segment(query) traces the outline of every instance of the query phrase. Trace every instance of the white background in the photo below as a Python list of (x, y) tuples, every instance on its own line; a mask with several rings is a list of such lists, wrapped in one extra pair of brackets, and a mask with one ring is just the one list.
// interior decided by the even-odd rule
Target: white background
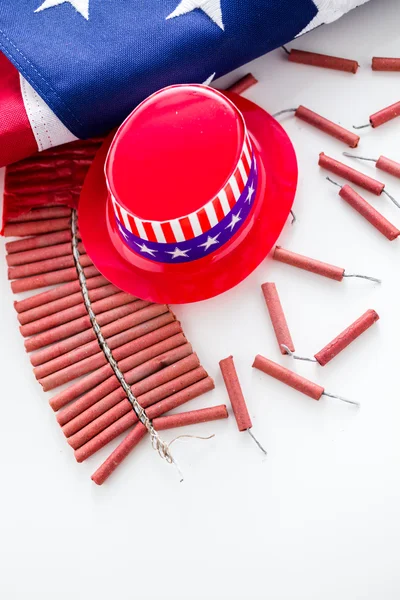
[[(219, 298), (197, 305), (175, 308), (189, 339), (216, 383), (216, 391), (189, 404), (187, 409), (228, 402), (218, 369), (218, 360), (233, 353), (254, 422), (254, 431), (269, 451), (264, 458), (246, 433), (239, 434), (233, 417), (226, 421), (188, 428), (184, 433), (215, 436), (211, 441), (186, 440), (171, 447), (186, 477), (181, 485), (173, 468), (163, 463), (144, 441), (102, 487), (94, 486), (89, 477), (111, 450), (110, 446), (82, 465), (77, 465), (43, 393), (33, 377), (18, 328), (3, 255), (1, 259), (0, 296), (1, 332), (0, 354), (1, 400), (0, 433), (1, 480), (0, 509), (0, 597), (4, 600), (138, 599), (211, 600), (398, 600), (400, 593), (400, 473), (399, 325), (400, 313), (399, 239), (391, 244), (342, 201), (316, 165), (320, 150), (339, 159), (346, 147), (288, 115), (283, 122), (296, 147), (301, 176), (295, 206), (298, 222), (284, 229), (281, 245), (354, 271), (382, 277), (382, 287), (361, 280), (332, 281), (268, 260), (239, 287)], [(375, 0), (330, 26), (317, 29), (291, 46), (359, 59), (361, 66), (357, 76), (291, 64), (280, 49), (227, 77), (220, 87), (251, 70), (261, 82), (246, 95), (272, 112), (302, 103), (344, 126), (367, 122), (370, 113), (399, 100), (400, 74), (373, 73), (369, 67), (372, 55), (400, 56), (400, 7), (397, 0)], [(326, 368), (291, 361), (279, 353), (260, 290), (263, 281), (276, 281), (297, 351), (311, 356), (367, 309), (376, 308), (382, 319)], [(361, 401), (361, 409), (326, 398), (316, 402), (250, 368), (255, 354), (261, 353), (324, 385), (327, 390)], [(400, 120), (376, 130), (363, 130), (359, 152), (376, 157), (382, 154), (400, 160)], [(365, 195), (370, 202), (400, 226), (400, 212), (384, 197)], [(376, 170), (373, 164), (358, 164), (362, 170), (387, 182), (388, 190), (400, 199), (400, 182)], [(167, 441), (184, 432), (178, 430), (164, 432)]]

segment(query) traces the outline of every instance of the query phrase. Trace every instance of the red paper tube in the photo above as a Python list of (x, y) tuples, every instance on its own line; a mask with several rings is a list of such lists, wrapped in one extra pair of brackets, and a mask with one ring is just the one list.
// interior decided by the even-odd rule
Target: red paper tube
[(234, 364), (233, 357), (231, 356), (220, 361), (219, 363), (221, 371), (233, 410), (239, 431), (247, 430), (251, 428), (252, 424), (241, 388)]
[[(83, 446), (74, 452), (77, 462), (82, 462), (91, 456), (121, 434), (125, 432), (137, 422), (137, 418), (133, 410), (102, 432)], [(146, 412), (149, 418), (153, 419), (169, 411), (174, 409), (195, 398), (205, 393), (214, 389), (214, 383), (210, 376), (197, 383), (150, 407)], [(141, 404), (141, 397), (137, 399)]]
[[(92, 328), (89, 315), (80, 318), (27, 339), (24, 343), (27, 353), (49, 345), (84, 331)], [(119, 319), (139, 310), (149, 303), (142, 301), (133, 301), (128, 304), (110, 310), (98, 315), (97, 320), (98, 324), (102, 326)]]
[[(63, 427), (63, 432), (67, 437), (70, 430), (76, 430), (76, 434), (68, 436), (68, 443), (72, 448), (77, 449), (132, 410), (132, 406), (126, 397), (123, 389), (120, 387), (114, 391), (70, 422)], [(195, 354), (191, 354), (184, 359), (174, 363), (170, 366), (152, 374), (152, 381), (140, 381), (137, 379), (137, 375), (133, 370), (125, 375), (126, 380), (132, 385), (132, 391), (136, 397), (140, 396), (141, 389), (147, 391), (194, 369), (199, 366), (199, 362), (198, 358)], [(136, 381), (140, 382), (136, 385), (133, 385)]]
[[(141, 387), (140, 402), (141, 406), (147, 409), (153, 405), (158, 404), (162, 401), (168, 402), (170, 398), (175, 396), (179, 392), (208, 377), (207, 373), (202, 366), (199, 366), (178, 376), (154, 388), (154, 381), (147, 384), (149, 391), (145, 392), (141, 381)], [(166, 408), (163, 412), (167, 412)]]
[[(64, 182), (69, 178), (69, 187), (76, 188), (78, 184), (78, 180), (82, 179), (82, 184), (85, 175), (93, 160), (95, 154), (81, 159), (75, 159), (72, 154), (61, 158), (56, 156), (50, 161), (48, 156), (29, 165), (21, 165), (21, 163), (14, 163), (12, 170), (11, 165), (7, 167), (7, 188), (9, 188), (9, 182), (13, 183), (15, 189), (21, 179), (26, 179), (28, 185), (35, 186), (35, 191), (40, 191), (39, 186), (51, 180), (52, 186), (59, 178)], [(44, 208), (41, 204), (39, 208)], [(51, 202), (48, 206), (52, 206)], [(46, 189), (46, 192), (50, 190)]]
[[(55, 396), (50, 401), (50, 406), (56, 411), (70, 403), (70, 405), (57, 415), (57, 419), (60, 425), (63, 425), (89, 407), (97, 400), (97, 394), (86, 394), (113, 376), (113, 371), (110, 365), (106, 364), (75, 383)], [(139, 351), (155, 346), (152, 356), (156, 356), (175, 346), (169, 341), (164, 341), (176, 335), (171, 326), (179, 322), (174, 322), (159, 329), (155, 328), (151, 333), (136, 338), (141, 340), (138, 345)], [(119, 365), (122, 372), (126, 372), (138, 365), (138, 358), (135, 354), (121, 360)], [(158, 318), (172, 317), (171, 313), (167, 313)], [(144, 326), (140, 325), (134, 329), (136, 329)]]
[(299, 106), (295, 112), (295, 116), (322, 131), (353, 148), (357, 147), (360, 138), (355, 134), (334, 123), (303, 106)]
[(133, 429), (115, 449), (112, 453), (91, 476), (92, 481), (98, 485), (102, 485), (140, 442), (147, 435), (147, 429), (142, 423), (138, 423)]
[[(74, 307), (82, 302), (82, 292), (79, 291), (74, 294), (64, 297), (54, 301), (20, 313), (18, 315), (18, 320), (21, 325), (26, 325), (55, 314), (55, 313), (65, 311), (66, 309)], [(95, 302), (99, 300), (104, 299), (119, 293), (121, 291), (113, 285), (109, 284), (93, 289), (89, 289), (89, 295), (91, 302)]]
[[(181, 332), (180, 322), (176, 321), (171, 313), (166, 313), (149, 322), (150, 327), (146, 327), (146, 323), (138, 325), (112, 337), (107, 340), (108, 345), (114, 352), (114, 357), (118, 360), (124, 359), (131, 354), (130, 349), (137, 352), (173, 335)], [(71, 367), (79, 372), (79, 378), (90, 371), (96, 370), (107, 363), (103, 351), (99, 349), (97, 339), (35, 368), (34, 373), (38, 380)]]
[(347, 72), (355, 74), (357, 72), (359, 65), (357, 61), (343, 58), (337, 57), (311, 52), (293, 49), (291, 49), (288, 55), (289, 61), (296, 63), (319, 67)]
[(227, 91), (236, 93), (237, 94), (241, 94), (248, 89), (254, 85), (258, 83), (258, 80), (250, 73), (241, 78), (233, 84), (227, 88)]
[(273, 259), (325, 277), (338, 281), (342, 281), (344, 275), (345, 269), (304, 256), (276, 246), (273, 256)]
[(388, 239), (392, 241), (400, 235), (400, 231), (373, 207), (352, 188), (347, 184), (339, 189), (339, 195), (351, 206)]
[[(77, 272), (75, 267), (52, 272), (13, 281), (11, 284), (12, 291), (15, 293), (19, 293), (42, 288), (61, 283), (71, 282), (77, 279)], [(87, 280), (91, 277), (96, 277), (100, 275), (99, 271), (94, 266), (90, 266), (83, 269)]]
[(154, 428), (159, 431), (168, 429), (190, 425), (203, 423), (215, 420), (219, 420), (228, 418), (228, 413), (226, 405), (219, 405), (217, 406), (180, 413), (157, 418), (153, 420)]
[[(140, 365), (137, 362), (137, 357), (129, 357), (120, 362), (119, 366), (124, 375), (129, 378), (142, 376), (141, 378), (147, 377), (156, 371), (184, 358), (193, 352), (190, 344), (185, 344), (160, 354)], [(64, 423), (92, 406), (97, 402), (118, 388), (119, 384), (112, 370), (111, 373), (106, 379), (101, 379), (95, 387), (91, 386), (74, 404), (67, 408), (58, 419), (59, 423)], [(51, 399), (50, 404), (55, 411), (66, 405), (66, 398), (70, 398), (75, 391), (68, 393), (68, 389)], [(109, 373), (105, 366), (98, 370), (103, 372), (101, 374), (104, 378), (104, 372)], [(130, 364), (138, 365), (132, 368)], [(93, 383), (94, 376), (90, 382)], [(84, 379), (88, 379), (92, 376), (90, 376)]]
[[(82, 303), (72, 307), (27, 324), (20, 327), (20, 331), (24, 338), (35, 335), (54, 328), (84, 316), (88, 314), (82, 298)], [(94, 302), (93, 301), (92, 308), (95, 314), (98, 315), (114, 308), (128, 304), (139, 299), (124, 292), (119, 292), (114, 295)]]
[[(74, 258), (70, 252), (70, 255), (54, 258), (18, 266), (8, 268), (8, 279), (10, 280), (19, 279), (36, 275), (55, 272), (56, 271), (70, 267), (74, 267), (75, 265)], [(93, 264), (91, 260), (87, 254), (81, 254), (80, 259), (80, 264), (84, 267), (89, 266)]]
[(39, 248), (61, 244), (71, 241), (71, 232), (70, 228), (64, 228), (64, 230), (54, 233), (46, 234), (6, 243), (5, 247), (8, 254), (23, 252)]
[(318, 385), (280, 365), (260, 355), (257, 355), (252, 366), (257, 369), (267, 374), (315, 400), (319, 400), (324, 392), (324, 388)]
[[(178, 427), (201, 423), (209, 422), (215, 420), (224, 419), (228, 417), (228, 413), (225, 405), (222, 405), (214, 407), (191, 411), (154, 419), (153, 426), (157, 431)], [(117, 447), (107, 460), (98, 468), (91, 478), (98, 485), (102, 485), (146, 434), (147, 430), (143, 423), (138, 423), (136, 426)]]
[(374, 128), (378, 127), (383, 124), (399, 116), (400, 114), (400, 102), (397, 102), (377, 112), (370, 116), (370, 125)]
[(367, 310), (362, 316), (346, 329), (331, 342), (315, 355), (315, 358), (320, 365), (324, 366), (340, 353), (344, 349), (356, 339), (379, 319), (379, 315), (373, 310)]
[(42, 221), (11, 224), (10, 225), (6, 224), (4, 231), (5, 237), (23, 237), (42, 234), (64, 230), (70, 226), (70, 217), (67, 218), (53, 219)]
[(372, 57), (372, 70), (377, 71), (400, 71), (400, 58), (376, 57)]
[[(26, 251), (8, 254), (6, 258), (8, 267), (25, 265), (59, 257), (70, 255), (72, 251), (71, 242), (69, 242)], [(83, 244), (79, 242), (78, 249), (81, 254), (86, 254)]]
[(8, 219), (7, 223), (21, 223), (31, 221), (45, 220), (66, 217), (70, 217), (71, 213), (71, 209), (67, 207), (59, 206), (57, 207), (52, 207), (36, 209), (32, 210), (17, 217)]
[[(203, 368), (199, 366), (195, 366), (198, 363), (191, 353), (187, 358), (181, 359), (178, 370), (182, 373), (176, 376), (176, 369), (164, 369), (163, 376), (165, 382), (154, 388), (155, 383), (159, 383), (160, 379), (155, 377), (155, 375), (151, 375), (134, 386), (141, 399), (141, 404), (144, 409), (168, 397), (208, 376)], [(97, 412), (89, 414), (88, 410), (95, 404), (83, 403), (80, 399), (61, 411), (57, 415), (57, 420), (62, 427), (64, 432), (67, 437), (72, 435), (103, 413), (96, 408)], [(125, 395), (121, 394), (122, 388), (118, 388), (108, 395), (119, 393), (119, 399), (123, 400)], [(82, 418), (84, 412), (86, 417)]]
[(295, 351), (294, 345), (291, 337), (284, 313), (281, 304), (275, 283), (265, 283), (261, 286), (269, 313), (281, 353), (286, 355), (286, 351), (283, 347), (283, 345), (288, 347), (291, 352)]
[[(102, 142), (102, 138), (92, 138), (89, 140), (81, 140), (68, 143), (37, 153), (30, 157), (22, 160), (7, 167), (7, 171), (16, 172), (24, 172), (28, 169), (36, 170), (38, 164), (45, 165), (51, 165), (62, 157), (66, 157), (70, 160), (75, 161), (80, 160), (81, 157), (89, 157), (94, 155), (97, 151), (97, 147)], [(49, 158), (55, 159), (50, 161)]]
[[(19, 313), (23, 313), (45, 305), (49, 305), (51, 302), (68, 297), (75, 293), (74, 298), (77, 298), (78, 292), (81, 296), (81, 287), (79, 281), (77, 280), (62, 285), (45, 292), (33, 295), (21, 301), (14, 302), (14, 308)], [(88, 279), (87, 284), (88, 289), (90, 290), (109, 285), (109, 281), (101, 275)]]
[[(87, 329), (86, 331), (61, 341), (48, 348), (45, 348), (34, 354), (31, 358), (31, 363), (35, 366), (42, 364), (93, 341), (98, 341), (93, 329)], [(169, 308), (165, 305), (150, 305), (139, 311), (126, 316), (103, 327), (103, 334), (106, 339), (129, 329), (167, 312)]]
[(384, 156), (380, 156), (376, 163), (376, 168), (386, 172), (389, 174), (398, 178), (400, 178), (400, 163), (397, 162)]
[(383, 192), (385, 185), (382, 183), (348, 166), (326, 155), (322, 152), (319, 156), (319, 166), (365, 189), (378, 196)]
[[(139, 382), (132, 385), (132, 390), (135, 395), (141, 397), (141, 404), (144, 409), (208, 376), (203, 367), (199, 366), (198, 359), (195, 354), (190, 354), (182, 359), (161, 371), (157, 371)], [(124, 408), (128, 401), (125, 394), (120, 386), (103, 398), (87, 406), (94, 399), (87, 397), (88, 402), (81, 402), (81, 398), (73, 404), (60, 412), (57, 416), (57, 420), (62, 426), (63, 433), (67, 438), (72, 436), (87, 426), (91, 426), (93, 432), (93, 425), (101, 423), (100, 419), (107, 419), (111, 409), (117, 405), (121, 405), (123, 410), (120, 416), (125, 415)], [(130, 378), (137, 375), (137, 371), (131, 370), (126, 373)], [(105, 427), (97, 427), (97, 433)], [(175, 364), (177, 368), (171, 368)], [(72, 415), (72, 419), (66, 419)], [(82, 410), (86, 406), (86, 410)]]
[[(72, 191), (76, 191), (78, 185), (77, 178), (80, 177), (82, 184), (88, 167), (79, 165), (75, 167), (74, 180), (71, 176), (71, 172), (66, 175), (65, 170), (60, 169), (58, 173), (52, 172), (39, 166), (36, 173), (25, 174), (24, 178), (21, 174), (6, 178), (6, 194), (11, 197), (15, 196), (24, 209), (34, 210), (64, 205), (70, 201)], [(60, 218), (55, 215), (54, 217), (48, 216), (51, 218)]]
[[(161, 353), (187, 343), (183, 334), (177, 334), (157, 344), (162, 349), (157, 349), (152, 346), (137, 351), (140, 340), (134, 340), (114, 350), (113, 355), (116, 360), (124, 360), (129, 357), (133, 366), (137, 366)], [(39, 382), (45, 391), (51, 390), (86, 374), (102, 366), (107, 362), (104, 356), (98, 354), (87, 359), (56, 372), (43, 378), (39, 378)]]
[[(344, 155), (351, 158), (372, 162), (374, 162), (376, 167), (377, 168), (395, 177), (400, 178), (400, 163), (397, 162), (384, 156), (381, 156), (377, 159), (366, 157), (345, 152)], [(392, 201), (400, 208), (400, 205), (390, 196), (389, 196)]]

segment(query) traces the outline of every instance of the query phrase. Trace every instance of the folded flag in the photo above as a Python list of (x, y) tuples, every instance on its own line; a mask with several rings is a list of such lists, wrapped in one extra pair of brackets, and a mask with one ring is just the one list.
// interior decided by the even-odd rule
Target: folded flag
[(1, 0), (0, 5), (0, 96), (0, 165), (8, 164), (32, 154), (75, 139), (102, 135), (121, 122), (138, 103), (157, 89), (174, 83), (207, 81), (213, 74), (218, 77), (320, 25), (334, 20), (366, 0), (59, 0)]

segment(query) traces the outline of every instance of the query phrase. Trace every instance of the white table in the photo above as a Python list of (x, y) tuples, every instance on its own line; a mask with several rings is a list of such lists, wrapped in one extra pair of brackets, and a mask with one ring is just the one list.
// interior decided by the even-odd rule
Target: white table
[[(82, 465), (77, 465), (43, 393), (33, 377), (19, 332), (1, 244), (0, 310), (1, 316), (0, 370), (2, 395), (0, 427), (2, 490), (0, 498), (0, 597), (5, 600), (167, 599), (182, 600), (398, 600), (400, 592), (399, 557), (400, 449), (399, 416), (400, 241), (389, 243), (342, 201), (316, 165), (320, 150), (340, 159), (344, 146), (290, 116), (282, 120), (297, 150), (301, 176), (295, 206), (298, 222), (282, 231), (281, 243), (292, 250), (383, 279), (382, 286), (349, 279), (340, 284), (267, 260), (241, 285), (226, 295), (201, 304), (175, 308), (188, 336), (216, 384), (216, 391), (191, 403), (190, 408), (228, 402), (217, 365), (220, 358), (234, 354), (254, 424), (254, 431), (269, 451), (265, 460), (248, 435), (238, 433), (234, 419), (186, 429), (188, 434), (216, 436), (210, 441), (187, 440), (175, 443), (173, 450), (186, 478), (183, 484), (144, 441), (102, 488), (91, 483), (90, 475), (111, 450), (107, 448)], [(280, 49), (218, 82), (223, 86), (250, 70), (261, 80), (246, 95), (272, 112), (302, 103), (345, 126), (366, 122), (371, 113), (399, 99), (400, 74), (372, 73), (369, 62), (373, 55), (400, 56), (399, 3), (395, 0), (377, 0), (332, 25), (318, 29), (291, 46), (358, 59), (362, 67), (356, 76), (291, 64)], [(368, 308), (376, 308), (382, 320), (325, 368), (281, 358), (260, 292), (261, 282), (276, 281), (298, 351), (312, 355)], [(254, 354), (261, 353), (324, 385), (327, 390), (361, 401), (361, 409), (325, 398), (318, 403), (251, 369)], [(400, 122), (393, 122), (378, 130), (363, 130), (360, 152), (373, 156), (383, 154), (400, 160), (399, 140)], [(399, 226), (400, 212), (385, 198), (364, 194), (374, 205)], [(394, 195), (400, 200), (400, 182), (377, 171)], [(374, 176), (374, 165), (360, 163), (358, 167)], [(183, 432), (164, 432), (167, 441)]]

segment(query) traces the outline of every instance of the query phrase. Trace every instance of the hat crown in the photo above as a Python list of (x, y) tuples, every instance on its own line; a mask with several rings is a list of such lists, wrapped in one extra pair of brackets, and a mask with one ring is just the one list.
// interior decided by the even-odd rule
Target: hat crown
[(211, 88), (199, 85), (179, 85), (166, 88), (154, 94), (135, 109), (120, 128), (111, 146), (106, 163), (107, 184), (112, 195), (125, 210), (143, 220), (162, 221), (179, 218), (200, 209), (223, 189), (237, 166), (242, 152), (245, 136), (245, 125), (240, 112), (223, 94)]

